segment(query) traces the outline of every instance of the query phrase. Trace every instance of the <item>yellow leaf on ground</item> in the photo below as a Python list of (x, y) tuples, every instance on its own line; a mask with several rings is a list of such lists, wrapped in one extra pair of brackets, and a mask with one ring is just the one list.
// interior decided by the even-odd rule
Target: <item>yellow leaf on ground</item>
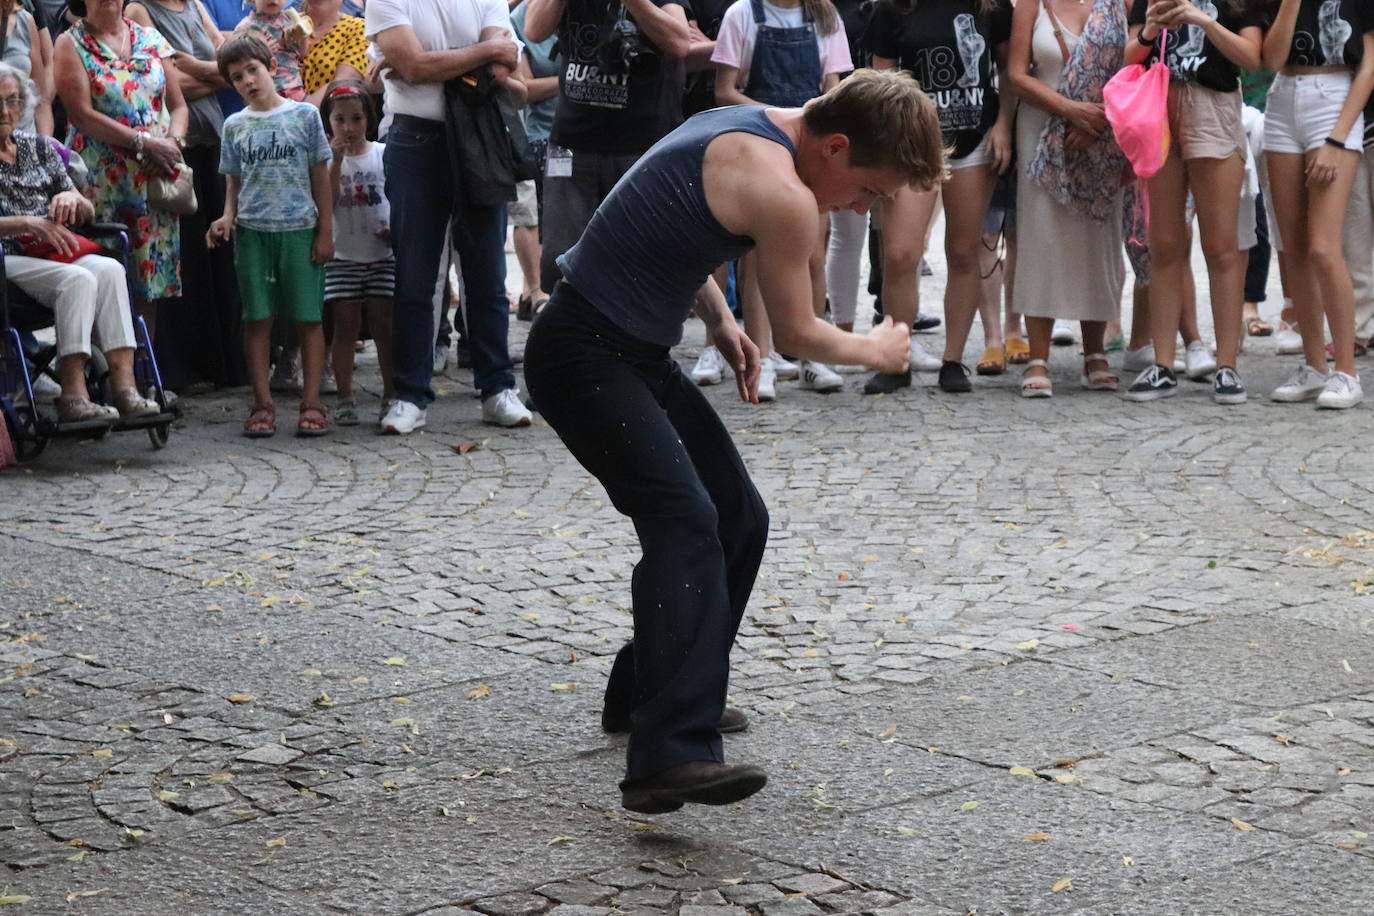
[(1063, 784), (1071, 784), (1078, 781), (1079, 777), (1069, 774), (1059, 774), (1054, 777), (1056, 782)]
[(962, 804), (960, 808), (961, 812), (971, 812), (979, 806), (980, 802), (975, 800), (971, 800)]
[(91, 756), (98, 758), (107, 758), (112, 756), (113, 750), (109, 748), (101, 748), (103, 749), (98, 749), (91, 752)]
[(551, 846), (557, 845), (563, 843), (575, 842), (576, 838), (572, 836), (562, 835), (554, 837), (548, 841), (546, 845)]
[(1061, 538), (1049, 545), (1049, 549), (1062, 549), (1068, 546), (1068, 540)]
[(385, 660), (383, 664), (390, 666), (398, 666), (402, 667), (407, 665), (406, 660), (402, 657), (390, 657)]
[(207, 782), (212, 784), (223, 785), (231, 783), (234, 778), (233, 774), (226, 772), (218, 772), (207, 777)]
[(1009, 773), (1013, 775), (1033, 777), (1037, 775), (1033, 769), (1021, 766), (1016, 766), (1009, 769)]
[(1034, 833), (1025, 835), (1024, 839), (1035, 841), (1041, 841), (1051, 839), (1051, 833), (1047, 832), (1043, 832), (1041, 833)]
[(229, 702), (236, 704), (241, 704), (250, 702), (256, 698), (251, 694), (233, 694), (226, 697)]
[(810, 649), (803, 652), (801, 657), (808, 658), (814, 658), (819, 656), (819, 651), (814, 649)]
[(322, 676), (322, 670), (315, 668), (307, 668), (298, 672), (299, 675), (304, 676)]
[(1338, 776), (1346, 776), (1351, 774), (1351, 769), (1347, 768), (1341, 768), (1337, 773)]
[(1242, 831), (1252, 831), (1258, 829), (1253, 825), (1243, 821), (1234, 817), (1230, 819), (1235, 828)]
[(519, 518), (527, 518), (531, 517), (530, 513), (520, 509), (516, 509), (511, 513)]
[(886, 739), (892, 736), (896, 733), (898, 726), (894, 723), (877, 736), (881, 739)]
[(488, 696), (493, 692), (493, 688), (488, 685), (483, 685), (474, 689), (468, 693), (469, 699), (477, 699)]
[(10, 895), (0, 896), (0, 906), (9, 905), (20, 905), (30, 902), (32, 898), (27, 895), (18, 894), (16, 895)]
[(270, 847), (284, 847), (287, 842), (285, 836), (265, 841), (265, 846)]
[(1054, 884), (1051, 889), (1053, 893), (1057, 893), (1072, 887), (1072, 879), (1064, 878)]
[(554, 691), (569, 691), (576, 690), (578, 685), (575, 683), (552, 683), (549, 688)]
[(1030, 650), (1036, 648), (1040, 643), (1037, 637), (1018, 643), (1015, 647), (1021, 650)]
[(166, 790), (160, 790), (155, 793), (158, 800), (167, 801), (180, 797), (180, 793)]

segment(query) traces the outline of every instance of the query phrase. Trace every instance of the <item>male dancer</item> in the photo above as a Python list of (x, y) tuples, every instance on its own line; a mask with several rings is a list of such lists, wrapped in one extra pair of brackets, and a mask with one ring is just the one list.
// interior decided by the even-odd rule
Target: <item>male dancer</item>
[(906, 185), (928, 190), (944, 179), (944, 152), (935, 108), (908, 73), (861, 71), (799, 110), (741, 106), (699, 113), (659, 142), (630, 169), (595, 213), (579, 242), (558, 261), (564, 277), (531, 330), (526, 352), (525, 380), (543, 415), (583, 466), (600, 480), (617, 509), (633, 519), (643, 552), (632, 579), (634, 635), (612, 666), (602, 726), (631, 733), (621, 803), (632, 811), (664, 814), (686, 803), (728, 804), (750, 796), (767, 782), (760, 767), (724, 764), (720, 727), (744, 727), (741, 713), (724, 716), (729, 653), (763, 555), (768, 514), (724, 426), (699, 390), (669, 356), (693, 303), (736, 376), (740, 397), (756, 404), (760, 353), (737, 326), (710, 274), (718, 265), (756, 249), (759, 279), (777, 345), (782, 351), (821, 362), (864, 365), (879, 372), (903, 372), (909, 361), (909, 328), (888, 318), (865, 337), (846, 333), (813, 316), (807, 259), (815, 240), (816, 213), (847, 208), (861, 213)]

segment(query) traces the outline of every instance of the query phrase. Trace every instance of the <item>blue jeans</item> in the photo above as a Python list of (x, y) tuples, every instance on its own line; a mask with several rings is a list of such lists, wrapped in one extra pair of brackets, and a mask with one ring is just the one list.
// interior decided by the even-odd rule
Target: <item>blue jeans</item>
[[(393, 309), (393, 374), (397, 396), (424, 409), (436, 398), (430, 384), (435, 338), (433, 299), (445, 235), (455, 204), (450, 171), (450, 156), (443, 123), (397, 115), (387, 137), (384, 155), (387, 195), (392, 211), (391, 241), (396, 260), (396, 279)], [(506, 219), (504, 206), (474, 209), (459, 215), (467, 232), (455, 232), (453, 242), (463, 279), (467, 334), (473, 360), (475, 384), (484, 399), (516, 385), (508, 348), (509, 306), (505, 291), (506, 269), (504, 246)]]

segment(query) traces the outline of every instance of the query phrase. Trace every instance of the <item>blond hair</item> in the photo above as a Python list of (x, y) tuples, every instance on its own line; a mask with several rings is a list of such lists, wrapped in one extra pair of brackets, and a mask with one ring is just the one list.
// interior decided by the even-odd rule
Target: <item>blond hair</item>
[(881, 71), (859, 69), (828, 92), (807, 102), (803, 110), (803, 123), (812, 135), (844, 134), (850, 141), (850, 166), (865, 168), (892, 169), (905, 175), (912, 186), (924, 190), (936, 188), (948, 175), (946, 160), (948, 155), (934, 104), (911, 75), (904, 71)]

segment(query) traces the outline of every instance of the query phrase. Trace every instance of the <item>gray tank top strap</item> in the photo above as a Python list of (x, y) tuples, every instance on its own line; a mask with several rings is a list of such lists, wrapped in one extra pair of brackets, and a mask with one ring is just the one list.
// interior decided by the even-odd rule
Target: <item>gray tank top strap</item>
[[(184, 9), (176, 10), (156, 0), (140, 0), (156, 28), (177, 52), (202, 60), (214, 61), (215, 49), (205, 29), (198, 4), (193, 0), (186, 0)], [(214, 92), (200, 98), (188, 101), (188, 122), (187, 143), (194, 146), (218, 144), (222, 131), (223, 115)]]

